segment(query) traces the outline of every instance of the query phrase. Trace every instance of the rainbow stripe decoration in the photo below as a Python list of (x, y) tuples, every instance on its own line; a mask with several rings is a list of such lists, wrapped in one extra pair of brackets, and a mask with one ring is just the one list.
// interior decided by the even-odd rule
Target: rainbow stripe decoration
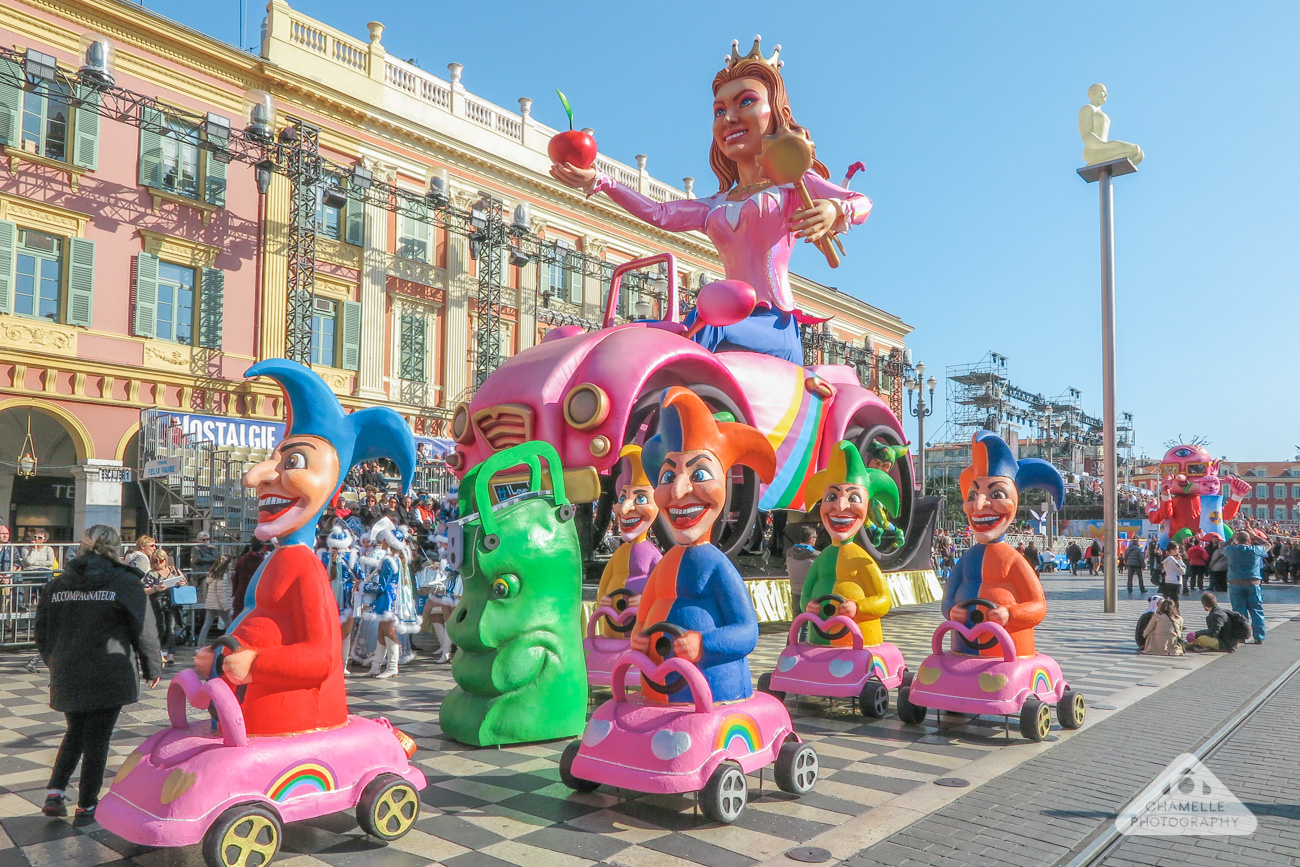
[(280, 775), (266, 793), (275, 803), (282, 803), (293, 798), (309, 795), (320, 794), (332, 791), (337, 787), (335, 774), (325, 765), (313, 762), (297, 765)]
[(755, 426), (762, 430), (776, 453), (778, 470), (772, 482), (764, 489), (760, 499), (759, 508), (765, 510), (785, 508), (804, 509), (803, 489), (809, 475), (816, 470), (815, 461), (820, 446), (825, 405), (823, 400), (806, 389), (804, 383), (805, 371), (801, 368), (794, 368), (774, 377), (780, 381), (771, 383), (767, 393), (791, 395), (784, 407), (755, 407)]
[(747, 714), (733, 713), (723, 717), (719, 726), (714, 749), (736, 753), (753, 754), (762, 744), (761, 734), (754, 719)]
[(874, 676), (883, 682), (889, 677), (886, 664), (880, 656), (873, 654), (868, 673), (868, 677)]
[(1046, 669), (1040, 666), (1035, 668), (1032, 674), (1032, 691), (1036, 694), (1040, 695), (1052, 693), (1054, 690), (1050, 675)]

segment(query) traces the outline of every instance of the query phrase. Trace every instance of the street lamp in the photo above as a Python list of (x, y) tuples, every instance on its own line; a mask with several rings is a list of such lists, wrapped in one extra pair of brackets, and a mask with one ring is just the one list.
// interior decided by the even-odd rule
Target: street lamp
[[(910, 414), (918, 419), (920, 494), (925, 497), (926, 489), (926, 444), (924, 430), (926, 418), (933, 414), (933, 404), (934, 394), (937, 382), (933, 376), (924, 382), (925, 364), (919, 361), (915, 366), (915, 378), (907, 378), (904, 385), (908, 392), (908, 409)], [(913, 407), (913, 394), (916, 394), (916, 403)], [(925, 393), (927, 387), (929, 394), (928, 402)]]
[[(1053, 409), (1049, 404), (1044, 411), (1039, 423), (1046, 425), (1047, 431), (1046, 444), (1048, 464), (1053, 464)], [(1046, 542), (1046, 547), (1050, 552), (1053, 542), (1053, 501), (1050, 493), (1047, 498), (1045, 510)]]

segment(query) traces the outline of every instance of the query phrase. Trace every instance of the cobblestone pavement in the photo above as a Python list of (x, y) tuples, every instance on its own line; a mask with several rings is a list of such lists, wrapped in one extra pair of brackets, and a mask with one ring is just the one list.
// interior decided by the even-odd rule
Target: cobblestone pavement
[[(385, 848), (363, 836), (349, 813), (287, 826), (279, 864), (390, 867), (441, 863), (454, 867), (576, 867), (593, 864), (743, 867), (779, 858), (791, 847), (875, 833), (904, 814), (917, 819), (964, 791), (931, 786), (936, 777), (997, 775), (1012, 765), (1063, 750), (1092, 729), (1067, 734), (1055, 729), (1049, 743), (1035, 745), (1004, 733), (1000, 719), (904, 727), (894, 716), (867, 723), (842, 702), (831, 708), (824, 700), (789, 701), (796, 730), (817, 748), (824, 772), (814, 792), (796, 800), (774, 788), (770, 772), (760, 794), (758, 777), (751, 776), (751, 806), (734, 826), (717, 826), (695, 816), (689, 796), (644, 796), (602, 789), (588, 794), (573, 794), (559, 782), (557, 763), (564, 741), (495, 749), (468, 748), (443, 738), (436, 722), (439, 703), (453, 684), (449, 668), (420, 660), (405, 667), (396, 682), (349, 678), (350, 708), (359, 715), (385, 716), (418, 741), (417, 762), (429, 778), (422, 817), (409, 835)], [(97, 825), (82, 829), (38, 815), (50, 766), (63, 731), (62, 716), (49, 710), (45, 675), (24, 672), (25, 653), (0, 654), (0, 865), (200, 865), (199, 849), (153, 850), (125, 843)], [(1191, 668), (1244, 661), (1248, 652), (1211, 661), (1135, 656), (1131, 629), (1145, 602), (1121, 592), (1119, 614), (1101, 615), (1100, 578), (1045, 576), (1050, 615), (1036, 633), (1039, 650), (1056, 656), (1072, 685), (1093, 701), (1147, 689), (1136, 684), (1180, 678)], [(927, 652), (939, 615), (934, 603), (891, 612), (884, 623), (885, 637), (899, 645), (913, 668)], [(113, 743), (109, 772), (147, 735), (166, 723), (164, 691), (158, 688), (124, 713)], [(770, 669), (784, 644), (784, 630), (766, 629), (750, 664), (755, 676)], [(1270, 621), (1300, 613), (1300, 591), (1283, 588), (1265, 594)], [(892, 806), (905, 801), (913, 805), (909, 814)], [(1014, 798), (1005, 810), (1024, 810)]]
[[(1295, 663), (1300, 622), (1275, 623), (1275, 617), (1297, 615), (1293, 606), (1282, 603), (1292, 591), (1275, 587), (1264, 590), (1271, 628), (1264, 646), (1244, 645), (1234, 654), (1204, 654), (1186, 659), (1195, 669), (1171, 686), (1164, 677), (1115, 693), (1108, 699), (1121, 709), (1098, 714), (1091, 724), (1061, 743), (892, 833), (872, 840), (871, 845), (843, 862), (847, 867), (883, 867), (887, 865), (996, 865), (1035, 865), (1067, 863), (1095, 839), (1109, 832), (1119, 811), (1181, 754), (1195, 749), (1257, 693)], [(1291, 823), (1298, 815), (1296, 778), (1300, 763), (1294, 720), (1300, 701), (1300, 679), (1293, 679), (1233, 737), (1209, 757), (1205, 764), (1260, 817), (1260, 829), (1249, 837), (1208, 838), (1148, 837), (1126, 839), (1105, 864), (1121, 865), (1259, 863), (1300, 863), (1300, 847)]]

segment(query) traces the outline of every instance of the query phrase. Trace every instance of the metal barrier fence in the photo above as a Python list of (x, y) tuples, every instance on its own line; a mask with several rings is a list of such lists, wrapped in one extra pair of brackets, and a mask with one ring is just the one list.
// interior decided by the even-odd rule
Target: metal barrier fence
[(35, 641), (35, 617), (36, 605), (41, 589), (52, 577), (52, 573), (42, 570), (24, 572), (0, 572), (0, 648), (13, 648), (33, 645)]

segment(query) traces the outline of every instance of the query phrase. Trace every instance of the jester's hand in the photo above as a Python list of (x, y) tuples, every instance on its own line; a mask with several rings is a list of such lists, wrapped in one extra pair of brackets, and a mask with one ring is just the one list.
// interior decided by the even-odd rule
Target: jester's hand
[(1228, 476), (1226, 480), (1229, 486), (1231, 492), (1230, 497), (1235, 500), (1242, 500), (1251, 492), (1251, 485), (1243, 480), (1234, 476)]

